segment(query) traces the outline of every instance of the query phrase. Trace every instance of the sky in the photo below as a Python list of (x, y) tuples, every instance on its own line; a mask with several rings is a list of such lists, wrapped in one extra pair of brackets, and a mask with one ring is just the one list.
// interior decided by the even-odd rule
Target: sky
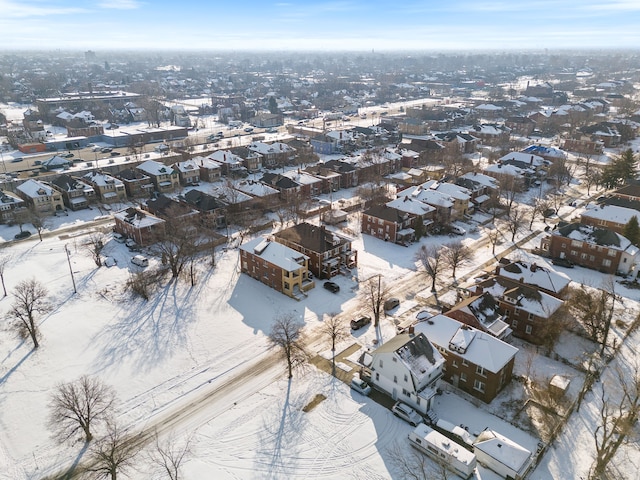
[(0, 49), (48, 49), (244, 50), (390, 51), (395, 50), (519, 50), (595, 48), (637, 48), (640, 44), (640, 1), (636, 0), (407, 0), (400, 2), (373, 0), (242, 0), (233, 2), (185, 0), (181, 1), (152, 0), (0, 0)]

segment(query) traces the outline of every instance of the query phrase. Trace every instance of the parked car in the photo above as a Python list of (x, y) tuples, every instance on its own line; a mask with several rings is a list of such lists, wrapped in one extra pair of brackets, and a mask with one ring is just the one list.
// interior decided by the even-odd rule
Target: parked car
[(69, 153), (62, 154), (61, 156), (64, 158), (73, 158), (75, 155), (73, 153), (69, 152)]
[(424, 421), (420, 414), (417, 413), (414, 409), (407, 405), (403, 403), (398, 401), (392, 406), (392, 411), (395, 415), (411, 424), (411, 425), (416, 426)]
[(112, 237), (115, 241), (119, 243), (124, 243), (125, 241), (125, 237), (121, 234), (116, 232), (114, 233), (113, 233)]
[(140, 267), (147, 267), (149, 263), (147, 258), (141, 255), (136, 255), (132, 258), (131, 262), (136, 265)]
[(551, 260), (554, 265), (565, 267), (568, 268), (572, 268), (574, 267), (574, 263), (569, 260), (565, 258), (555, 258)]
[(112, 148), (108, 147), (104, 147), (100, 150), (102, 154), (103, 153), (110, 153), (112, 150)]
[(110, 155), (113, 156), (119, 156), (120, 154), (120, 152), (118, 151), (114, 151), (110, 152)]
[(363, 316), (359, 318), (351, 320), (350, 325), (352, 330), (357, 330), (366, 325), (370, 324), (371, 322), (371, 317), (367, 316)]
[(335, 283), (330, 281), (326, 281), (323, 285), (324, 288), (332, 292), (333, 293), (335, 293), (339, 292), (340, 288), (338, 284)]
[(452, 233), (453, 233), (457, 235), (464, 235), (466, 234), (466, 230), (463, 228), (457, 225), (452, 225), (451, 228)]
[(397, 298), (393, 297), (388, 299), (384, 302), (384, 310), (387, 311), (393, 310), (395, 308), (399, 306), (400, 302), (401, 301)]
[(352, 389), (362, 394), (362, 395), (369, 396), (371, 392), (371, 386), (369, 385), (363, 380), (356, 376), (352, 380), (350, 385)]
[(16, 157), (11, 160), (11, 163), (18, 163), (23, 161), (25, 159), (22, 157)]
[(31, 236), (31, 232), (27, 230), (23, 230), (14, 236), (14, 239), (18, 240), (27, 238)]
[(253, 132), (254, 128), (250, 127), (248, 127), (243, 130), (248, 133)]

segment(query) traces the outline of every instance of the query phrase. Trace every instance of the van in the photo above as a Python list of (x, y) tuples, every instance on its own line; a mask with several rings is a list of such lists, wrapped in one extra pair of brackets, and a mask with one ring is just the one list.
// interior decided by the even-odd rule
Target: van
[(471, 478), (474, 474), (477, 464), (477, 460), (476, 455), (462, 446), (421, 422), (409, 435), (410, 444), (415, 448), (428, 456), (446, 468), (465, 479)]
[(131, 262), (135, 265), (136, 265), (140, 267), (147, 267), (149, 263), (147, 258), (141, 255), (136, 255), (132, 258)]

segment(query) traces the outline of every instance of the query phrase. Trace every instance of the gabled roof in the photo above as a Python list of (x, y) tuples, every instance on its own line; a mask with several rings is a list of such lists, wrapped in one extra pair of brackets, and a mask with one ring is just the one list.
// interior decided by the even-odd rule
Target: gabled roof
[(563, 237), (585, 242), (622, 251), (626, 251), (633, 254), (638, 251), (637, 247), (633, 246), (630, 241), (623, 236), (609, 229), (598, 228), (577, 223), (572, 223), (563, 226), (554, 231), (553, 235), (563, 236)]
[[(437, 315), (421, 319), (414, 327), (414, 332), (424, 334), (430, 342), (439, 347), (449, 351), (473, 364), (478, 365), (493, 373), (497, 373), (515, 357), (518, 349), (506, 343), (491, 335), (464, 325), (456, 320), (442, 315)], [(451, 349), (449, 345), (459, 345), (462, 340), (466, 341), (463, 352)], [(462, 328), (464, 337), (456, 336)]]
[(516, 261), (500, 267), (497, 275), (506, 278), (525, 284), (534, 286), (551, 292), (558, 293), (564, 289), (569, 284), (571, 280), (566, 274), (547, 268), (542, 267), (534, 263), (530, 264), (523, 261)]
[(527, 466), (531, 458), (532, 453), (530, 451), (504, 436), (492, 430), (484, 430), (477, 438), (473, 445), (474, 449), (478, 449), (507, 467), (513, 471), (523, 473)]
[(156, 176), (163, 175), (170, 175), (176, 172), (172, 168), (163, 164), (163, 163), (151, 160), (146, 161), (141, 163), (136, 168), (150, 175)]
[(298, 245), (302, 246), (307, 249), (314, 252), (321, 253), (332, 250), (340, 246), (351, 242), (352, 241), (327, 229), (323, 226), (318, 226), (305, 222), (290, 227), (275, 234), (275, 238), (281, 238)]
[(208, 212), (223, 208), (227, 205), (219, 199), (202, 191), (196, 189), (192, 189), (185, 193), (184, 196), (185, 201), (197, 209), (202, 212)]
[(261, 237), (258, 237), (240, 246), (241, 250), (246, 251), (259, 257), (289, 272), (295, 272), (302, 268), (303, 261), (309, 259), (309, 257), (284, 245), (270, 241)]

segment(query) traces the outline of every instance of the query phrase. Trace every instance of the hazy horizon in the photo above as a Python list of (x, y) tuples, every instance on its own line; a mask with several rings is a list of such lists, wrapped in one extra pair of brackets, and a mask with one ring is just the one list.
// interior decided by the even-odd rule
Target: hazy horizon
[(370, 51), (392, 52), (430, 51), (588, 50), (637, 49), (640, 45), (640, 3), (636, 0), (533, 0), (528, 2), (452, 0), (445, 4), (428, 1), (406, 1), (398, 6), (379, 1), (347, 0), (324, 1), (320, 0), (262, 2), (254, 0), (220, 4), (191, 0), (181, 2), (124, 0), (112, 0), (80, 2), (68, 0), (0, 0), (0, 49), (5, 50), (139, 50), (240, 51)]

